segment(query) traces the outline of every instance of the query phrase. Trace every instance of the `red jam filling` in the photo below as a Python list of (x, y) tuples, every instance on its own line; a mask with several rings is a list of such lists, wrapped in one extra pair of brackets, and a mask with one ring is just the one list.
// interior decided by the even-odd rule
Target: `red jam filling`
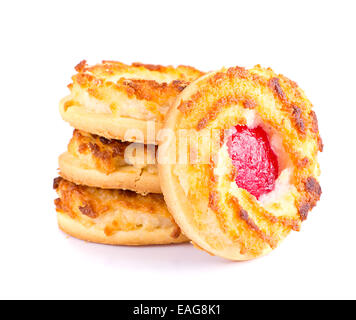
[(267, 193), (273, 190), (278, 174), (278, 160), (270, 145), (266, 132), (260, 127), (250, 129), (246, 126), (238, 126), (234, 127), (227, 143), (228, 151), (234, 165), (237, 170), (237, 175), (235, 180), (238, 187), (243, 188), (253, 195), (258, 199), (262, 195)]

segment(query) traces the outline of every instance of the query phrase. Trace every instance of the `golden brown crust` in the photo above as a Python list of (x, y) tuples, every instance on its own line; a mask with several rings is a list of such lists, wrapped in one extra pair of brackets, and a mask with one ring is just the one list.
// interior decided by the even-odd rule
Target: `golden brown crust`
[(179, 65), (178, 67), (149, 64), (139, 63), (141, 62), (135, 62), (130, 65), (125, 64), (121, 62), (109, 60), (104, 60), (100, 63), (92, 66), (88, 66), (86, 60), (82, 60), (74, 69), (79, 73), (86, 73), (98, 75), (103, 78), (115, 75), (129, 74), (134, 75), (129, 78), (144, 78), (151, 77), (162, 82), (166, 80), (165, 82), (171, 82), (168, 80), (177, 79), (189, 82), (191, 82), (199, 77), (204, 73), (191, 66)]
[[(60, 110), (63, 118), (76, 128), (95, 133), (106, 137), (124, 140), (125, 133), (114, 125), (120, 118), (122, 123), (126, 119), (145, 122), (150, 121), (157, 122), (157, 127), (161, 126), (166, 110), (174, 101), (176, 97), (189, 83), (202, 75), (203, 73), (191, 67), (183, 66), (178, 67), (149, 65), (138, 63), (130, 65), (112, 61), (104, 61), (100, 64), (92, 66), (87, 66), (86, 62), (82, 61), (75, 68), (78, 73), (72, 77), (73, 82), (68, 86), (72, 93), (61, 104)], [(93, 117), (95, 113), (103, 116), (86, 124), (79, 117), (78, 113), (87, 119)], [(133, 127), (128, 124), (127, 128), (141, 129), (144, 124)], [(109, 122), (107, 132), (102, 128), (106, 126), (101, 122)], [(116, 120), (110, 123), (111, 118)]]
[(102, 189), (76, 185), (62, 178), (56, 178), (54, 182), (54, 186), (59, 196), (55, 201), (56, 209), (58, 213), (58, 221), (61, 228), (66, 232), (81, 239), (96, 242), (111, 244), (120, 244), (137, 245), (177, 243), (187, 241), (187, 239), (177, 231), (178, 227), (169, 213), (161, 195), (150, 194), (145, 196), (130, 191)]
[(73, 133), (73, 136), (68, 145), (68, 152), (83, 163), (83, 165), (92, 169), (95, 169), (105, 174), (109, 174), (114, 172), (125, 166), (134, 166), (139, 169), (141, 168), (156, 167), (156, 157), (157, 147), (153, 145), (134, 144), (129, 142), (125, 142), (118, 140), (105, 138), (100, 136), (75, 129)]
[(109, 139), (74, 129), (73, 136), (68, 145), (68, 152), (63, 153), (59, 158), (59, 167), (61, 176), (74, 183), (94, 187), (116, 189), (128, 189), (142, 194), (153, 193), (161, 193), (157, 167), (155, 158), (156, 152), (156, 147), (152, 145), (135, 144), (112, 139)]
[(58, 159), (59, 165), (60, 175), (66, 179), (77, 184), (95, 187), (113, 189), (118, 189), (131, 190), (141, 194), (154, 193), (161, 193), (158, 171), (149, 171), (144, 168), (136, 168), (133, 166), (122, 166), (117, 170), (109, 174), (106, 174), (96, 169), (87, 166), (80, 160), (67, 152), (60, 155), (59, 160)]
[[(237, 187), (232, 181), (235, 174), (231, 160), (226, 151), (218, 140), (211, 143), (219, 146), (218, 150), (210, 151), (212, 161), (206, 163), (190, 164), (159, 164), (159, 169), (161, 185), (168, 207), (185, 234), (202, 248), (210, 253), (234, 260), (242, 260), (251, 259), (265, 254), (277, 246), (291, 230), (299, 230), (301, 222), (320, 198), (321, 189), (317, 179), (319, 172), (317, 154), (321, 147), (321, 141), (318, 130), (316, 117), (311, 104), (301, 89), (292, 81), (281, 75), (277, 75), (270, 69), (265, 69), (257, 66), (250, 70), (239, 67), (227, 69), (204, 76), (187, 87), (177, 99), (175, 104), (169, 111), (166, 117), (164, 128), (173, 130), (178, 138), (177, 130), (190, 130), (191, 134), (201, 133), (213, 137), (212, 131), (224, 132), (236, 125), (251, 125), (250, 120), (264, 127), (273, 143), (280, 143), (278, 156), (283, 163), (278, 181), (281, 187), (275, 197), (268, 197), (260, 201), (246, 191)], [(173, 147), (178, 150), (179, 142), (177, 142), (159, 150), (168, 154), (173, 153)], [(194, 152), (201, 156), (211, 147), (203, 144)]]
[[(176, 238), (172, 238), (172, 237), (167, 229), (156, 229), (153, 231), (149, 231), (143, 230), (126, 232), (122, 231), (117, 232), (109, 236), (107, 236), (103, 230), (94, 227), (88, 228), (74, 220), (65, 213), (57, 212), (58, 227), (67, 234), (78, 239), (91, 242), (112, 245), (125, 245), (132, 246), (155, 245), (177, 244), (189, 241), (188, 239), (183, 236)], [(171, 228), (171, 233), (174, 232), (175, 228)]]
[(113, 139), (109, 139), (75, 129), (73, 132), (73, 136), (68, 145), (68, 152), (78, 159), (80, 159), (90, 167), (98, 170), (103, 173), (108, 174), (118, 170), (121, 166), (129, 165), (125, 161), (124, 156), (126, 148), (131, 143)]
[[(152, 130), (156, 133), (163, 127), (161, 122), (136, 119), (118, 116), (113, 114), (87, 112), (82, 106), (76, 105), (76, 102), (72, 100), (70, 96), (67, 96), (60, 101), (59, 110), (63, 120), (67, 121), (72, 127), (86, 132), (90, 132), (109, 139), (118, 139), (124, 141), (137, 142), (149, 144), (156, 144), (155, 136), (151, 137), (147, 134)], [(133, 128), (135, 132), (130, 132)]]

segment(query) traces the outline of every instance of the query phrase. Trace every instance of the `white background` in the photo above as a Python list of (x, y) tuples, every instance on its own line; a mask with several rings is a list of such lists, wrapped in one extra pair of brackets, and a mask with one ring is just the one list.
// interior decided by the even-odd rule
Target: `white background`
[[(355, 1), (149, 1), (61, 1), (2, 1), (0, 7), (1, 154), (0, 251), (0, 298), (106, 298), (129, 299), (152, 298), (200, 299), (275, 298), (356, 298), (356, 277), (355, 230), (356, 226), (355, 191), (355, 121), (356, 113), (355, 92), (356, 82), (355, 53)], [(257, 63), (268, 66), (296, 81), (305, 91), (315, 106), (325, 147), (321, 157), (323, 198), (304, 224), (301, 232), (292, 234), (269, 256), (246, 263), (232, 263), (196, 250), (190, 245), (133, 248), (96, 245), (69, 238), (57, 229), (53, 199), (57, 196), (52, 189), (52, 179), (56, 176), (57, 156), (64, 151), (73, 131), (61, 120), (58, 110), (58, 100), (68, 93), (67, 85), (77, 63), (85, 58), (92, 64), (108, 59), (130, 63), (136, 61), (161, 64), (189, 64), (206, 71), (236, 65), (251, 67)]]

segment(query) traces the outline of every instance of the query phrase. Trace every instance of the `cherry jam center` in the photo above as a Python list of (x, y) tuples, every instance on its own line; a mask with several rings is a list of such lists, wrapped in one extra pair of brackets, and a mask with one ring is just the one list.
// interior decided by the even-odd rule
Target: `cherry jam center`
[(258, 127), (251, 129), (246, 126), (239, 126), (239, 125), (233, 128), (233, 133), (229, 138), (227, 143), (228, 151), (234, 166), (237, 170), (236, 182), (237, 186), (246, 190), (258, 199), (262, 195), (268, 193), (274, 189), (275, 182), (278, 176), (278, 160), (270, 145), (266, 132), (260, 127)]

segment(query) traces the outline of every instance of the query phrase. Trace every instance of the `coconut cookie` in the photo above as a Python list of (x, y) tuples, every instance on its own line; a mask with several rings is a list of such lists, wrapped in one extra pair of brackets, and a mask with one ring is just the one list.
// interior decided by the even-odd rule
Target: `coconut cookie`
[(119, 140), (109, 139), (75, 129), (72, 138), (69, 143), (67, 152), (63, 153), (59, 158), (59, 163), (60, 175), (70, 181), (78, 184), (102, 188), (125, 189), (134, 191), (142, 194), (153, 193), (161, 193), (158, 171), (155, 158), (156, 148), (153, 144), (149, 146), (136, 143), (123, 142)]
[(161, 127), (166, 111), (172, 104), (179, 93), (192, 81), (204, 74), (193, 67), (183, 66), (174, 67), (136, 63), (129, 65), (112, 61), (104, 61), (100, 64), (88, 66), (84, 60), (74, 68), (78, 73), (72, 77), (73, 82), (68, 86), (71, 93), (60, 102), (60, 111), (62, 118), (76, 128), (85, 131), (97, 134), (106, 138), (149, 143), (155, 143), (155, 135)]
[(302, 222), (320, 198), (321, 190), (318, 180), (319, 170), (317, 155), (323, 146), (319, 135), (317, 119), (311, 103), (296, 83), (267, 69), (257, 66), (249, 70), (237, 67), (206, 75), (191, 84), (184, 90), (166, 116), (164, 128), (173, 133), (169, 138), (160, 142), (159, 151), (159, 169), (161, 185), (169, 210), (184, 233), (199, 247), (212, 254), (233, 260), (247, 260), (262, 256), (278, 246), (291, 230), (299, 230)]
[(171, 216), (168, 211), (162, 195), (155, 194), (151, 194), (144, 196), (131, 191), (103, 189), (76, 185), (60, 177), (55, 179), (53, 187), (57, 192), (59, 196), (55, 201), (59, 227), (66, 233), (77, 238), (93, 242), (116, 245), (146, 245), (179, 243), (187, 241), (187, 238), (183, 235)]

